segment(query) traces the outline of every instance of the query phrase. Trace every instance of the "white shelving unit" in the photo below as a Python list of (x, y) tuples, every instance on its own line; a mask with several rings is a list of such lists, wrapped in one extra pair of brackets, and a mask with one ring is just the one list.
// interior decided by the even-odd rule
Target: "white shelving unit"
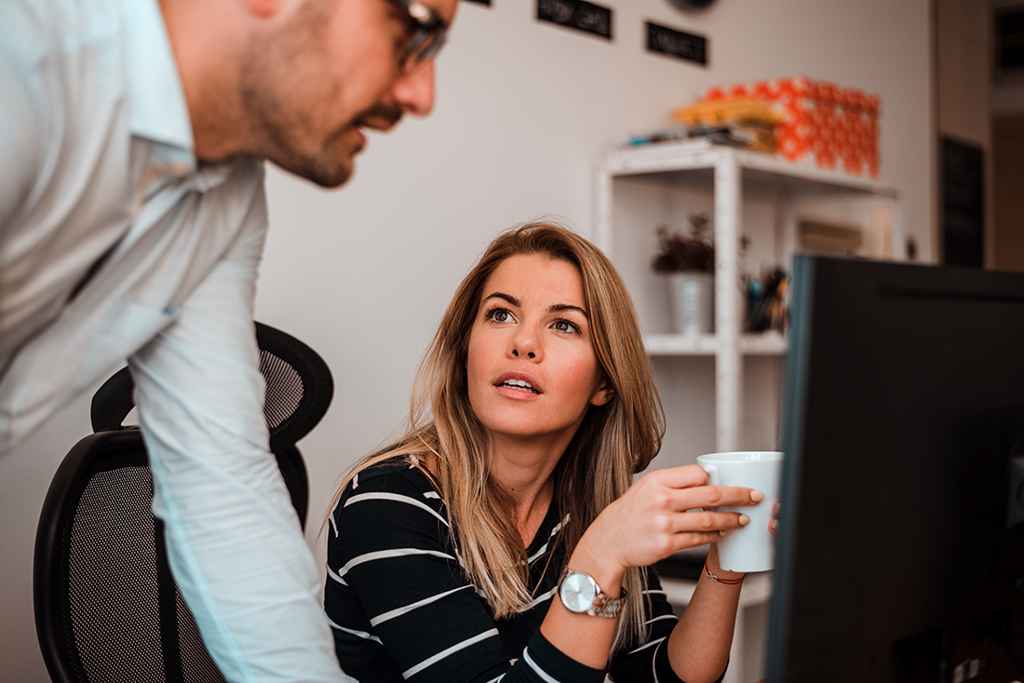
[(715, 300), (715, 335), (693, 337), (659, 334), (645, 335), (645, 342), (650, 355), (713, 356), (715, 360), (716, 449), (721, 452), (739, 449), (741, 417), (742, 359), (744, 355), (785, 355), (787, 341), (779, 335), (743, 335), (741, 314), (739, 256), (740, 223), (745, 182), (773, 184), (785, 190), (786, 196), (837, 194), (880, 197), (891, 201), (894, 209), (891, 242), (900, 246), (903, 242), (898, 207), (898, 192), (870, 179), (818, 168), (810, 162), (792, 163), (778, 157), (698, 141), (655, 145), (617, 150), (608, 155), (598, 170), (596, 188), (597, 197), (596, 238), (598, 245), (615, 261), (614, 180), (629, 176), (661, 176), (669, 179), (686, 174), (712, 175), (714, 203), (714, 238), (716, 247)]
[[(779, 333), (756, 335), (742, 334), (739, 250), (746, 187), (770, 188), (781, 203), (788, 204), (805, 197), (848, 198), (875, 198), (888, 205), (890, 258), (904, 242), (897, 191), (870, 179), (819, 169), (810, 162), (792, 163), (781, 158), (697, 141), (616, 150), (608, 155), (598, 169), (596, 183), (596, 242), (622, 270), (620, 251), (631, 252), (625, 259), (649, 258), (642, 248), (616, 249), (616, 239), (629, 238), (631, 226), (615, 225), (615, 219), (651, 228), (648, 202), (632, 202), (632, 209), (645, 215), (631, 218), (616, 211), (616, 181), (646, 177), (659, 186), (658, 192), (672, 193), (676, 183), (692, 179), (712, 183), (715, 252), (715, 334), (698, 336), (649, 333), (643, 337), (648, 354), (653, 357), (707, 357), (714, 360), (715, 424), (715, 447), (719, 452), (740, 449), (742, 420), (743, 358), (749, 356), (785, 357), (788, 341)], [(749, 575), (743, 588), (734, 635), (730, 668), (724, 683), (748, 683), (761, 677), (759, 635), (766, 622), (766, 605), (770, 596), (771, 574)], [(786, 263), (795, 249), (797, 212), (783, 205), (778, 212), (783, 236), (775, 234), (778, 260)], [(695, 582), (667, 579), (662, 582), (671, 604), (687, 605), (696, 587)], [(632, 296), (649, 296), (652, 290), (641, 287)]]
[[(720, 337), (714, 335), (685, 336), (672, 334), (649, 334), (644, 336), (644, 342), (647, 353), (652, 356), (715, 356), (721, 347)], [(780, 356), (786, 354), (787, 342), (782, 334), (774, 332), (755, 335), (740, 335), (739, 340), (740, 353), (750, 355)]]

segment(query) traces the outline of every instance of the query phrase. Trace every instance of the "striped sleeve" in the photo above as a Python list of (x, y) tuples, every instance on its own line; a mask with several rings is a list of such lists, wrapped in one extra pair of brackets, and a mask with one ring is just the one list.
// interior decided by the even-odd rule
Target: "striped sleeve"
[[(648, 634), (646, 642), (618, 653), (613, 657), (609, 671), (610, 676), (615, 682), (642, 683), (685, 683), (672, 669), (668, 656), (668, 640), (678, 620), (673, 611), (656, 573), (648, 567), (645, 571), (646, 588), (643, 593), (650, 601), (649, 617), (647, 622)], [(721, 683), (725, 676), (725, 671), (714, 683)]]
[(417, 481), (426, 478), (400, 471), (369, 477), (364, 471), (356, 488), (347, 490), (333, 514), (332, 531), (328, 536), (328, 575), (324, 603), (334, 631), (337, 655), (344, 671), (360, 680), (465, 683), (549, 683), (554, 680), (570, 683), (602, 683), (605, 673), (579, 664), (552, 646), (536, 630), (521, 652), (506, 652), (490, 608), (467, 578), (449, 536), (448, 518), (442, 502)]

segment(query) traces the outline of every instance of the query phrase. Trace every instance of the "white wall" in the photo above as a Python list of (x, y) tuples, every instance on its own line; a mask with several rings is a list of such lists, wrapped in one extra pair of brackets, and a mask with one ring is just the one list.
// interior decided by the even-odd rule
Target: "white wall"
[[(723, 0), (704, 15), (679, 15), (663, 0), (603, 0), (616, 9), (614, 44), (534, 22), (532, 0), (495, 0), (493, 9), (465, 3), (439, 66), (440, 94), (435, 115), (426, 121), (408, 120), (391, 136), (373, 138), (349, 188), (328, 194), (275, 172), (269, 178), (272, 225), (258, 301), (258, 318), (304, 339), (327, 359), (338, 385), (335, 400), (322, 425), (301, 444), (310, 470), (312, 531), (339, 474), (358, 457), (397, 433), (403, 420), (415, 367), (457, 282), (500, 228), (542, 215), (557, 216), (589, 234), (592, 166), (604, 149), (634, 131), (666, 125), (670, 108), (689, 102), (709, 85), (801, 74), (858, 87), (882, 95), (882, 180), (904, 192), (906, 225), (930, 259), (934, 213), (931, 45), (927, 0)], [(0, 607), (5, 615), (0, 632), (0, 680), (27, 681), (46, 679), (35, 638), (31, 605), (31, 558), (35, 523), (49, 480), (62, 456), (88, 428), (87, 399), (78, 400), (43, 431), (0, 463), (2, 538), (6, 559), (0, 567)], [(643, 20), (650, 19), (708, 35), (711, 42), (708, 70), (643, 52)], [(683, 364), (671, 371), (684, 374), (693, 366), (694, 379), (710, 387), (708, 366)]]

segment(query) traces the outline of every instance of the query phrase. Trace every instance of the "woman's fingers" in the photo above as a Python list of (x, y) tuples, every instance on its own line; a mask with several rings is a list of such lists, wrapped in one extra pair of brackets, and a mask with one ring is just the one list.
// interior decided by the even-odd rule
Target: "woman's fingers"
[(659, 485), (674, 489), (683, 489), (707, 484), (709, 478), (704, 469), (697, 465), (685, 465), (652, 471), (648, 476), (652, 477)]
[(681, 511), (696, 508), (731, 507), (736, 506), (750, 506), (758, 504), (763, 498), (763, 494), (752, 489), (741, 487), (713, 486), (696, 486), (690, 488), (671, 491), (668, 495), (671, 499), (670, 503), (673, 510)]
[(688, 532), (715, 533), (736, 529), (749, 523), (749, 518), (739, 513), (703, 511), (695, 511), (691, 512), (680, 512), (660, 516), (655, 520), (660, 531), (676, 534)]
[(676, 534), (672, 537), (673, 543), (673, 553), (719, 541), (722, 537), (719, 532), (707, 533), (709, 532), (688, 532), (684, 533)]

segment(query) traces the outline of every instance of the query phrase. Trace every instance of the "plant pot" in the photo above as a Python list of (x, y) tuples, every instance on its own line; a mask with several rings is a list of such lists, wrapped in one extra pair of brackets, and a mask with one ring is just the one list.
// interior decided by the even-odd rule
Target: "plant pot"
[(670, 295), (672, 304), (673, 322), (676, 333), (683, 335), (713, 334), (714, 328), (714, 276), (709, 273), (688, 271), (673, 274), (669, 276)]

